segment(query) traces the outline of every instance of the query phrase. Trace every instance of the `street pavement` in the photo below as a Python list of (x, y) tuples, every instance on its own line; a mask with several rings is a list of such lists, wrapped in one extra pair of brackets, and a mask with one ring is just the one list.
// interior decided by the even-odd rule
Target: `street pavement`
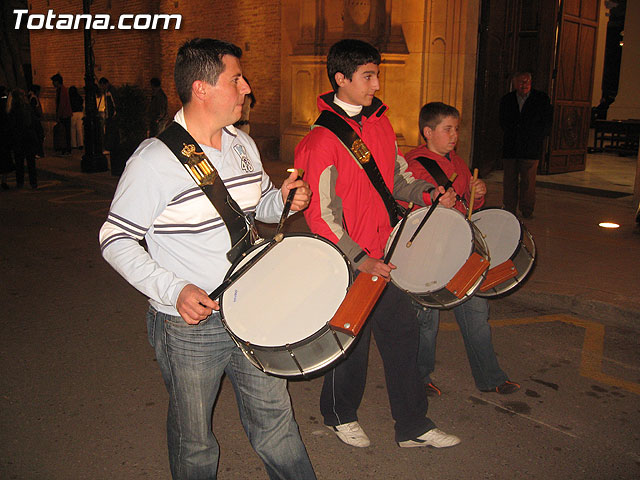
[[(430, 399), (429, 415), (441, 429), (458, 435), (463, 443), (450, 449), (400, 449), (395, 445), (381, 360), (375, 348), (371, 349), (368, 382), (358, 417), (373, 442), (366, 450), (345, 446), (323, 426), (318, 407), (321, 378), (291, 381), (289, 387), (301, 432), (319, 479), (530, 479), (628, 479), (640, 477), (640, 340), (638, 282), (640, 244), (631, 197), (605, 198), (540, 187), (534, 219), (524, 221), (537, 243), (536, 266), (526, 283), (514, 293), (490, 302), (493, 340), (502, 367), (523, 389), (509, 397), (476, 391), (458, 330), (450, 312), (443, 313), (434, 381), (443, 389), (443, 396)], [(108, 172), (83, 174), (77, 153), (70, 157), (46, 157), (39, 160), (40, 189), (0, 192), (0, 262), (2, 266), (0, 360), (0, 479), (169, 479), (164, 432), (167, 397), (144, 326), (145, 300), (101, 259), (96, 238), (118, 180)], [(221, 447), (219, 479), (266, 478), (264, 468), (253, 452), (240, 425), (231, 384), (224, 381), (215, 412), (214, 425)], [(277, 184), (285, 177), (288, 165), (270, 160), (265, 167)], [(488, 178), (488, 205), (499, 205), (500, 181)], [(307, 229), (300, 214), (287, 221), (287, 232)], [(603, 220), (616, 221), (622, 228), (607, 232), (596, 225)]]

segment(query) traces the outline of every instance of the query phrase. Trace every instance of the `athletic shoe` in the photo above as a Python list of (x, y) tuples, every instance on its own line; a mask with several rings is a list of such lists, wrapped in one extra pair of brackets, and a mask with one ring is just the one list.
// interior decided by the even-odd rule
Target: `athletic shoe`
[(404, 448), (421, 447), (425, 447), (444, 448), (454, 446), (460, 443), (460, 439), (454, 435), (447, 434), (439, 429), (438, 428), (434, 428), (414, 439), (398, 442), (399, 446)]
[(427, 396), (433, 397), (436, 396), (440, 396), (442, 392), (441, 391), (434, 383), (431, 382), (426, 385), (426, 390)]
[(362, 428), (357, 421), (352, 422), (334, 426), (326, 426), (333, 431), (342, 442), (355, 447), (366, 447), (370, 446), (370, 440)]
[(493, 392), (505, 395), (513, 393), (517, 391), (521, 388), (519, 384), (508, 380), (491, 390), (481, 390), (484, 392)]

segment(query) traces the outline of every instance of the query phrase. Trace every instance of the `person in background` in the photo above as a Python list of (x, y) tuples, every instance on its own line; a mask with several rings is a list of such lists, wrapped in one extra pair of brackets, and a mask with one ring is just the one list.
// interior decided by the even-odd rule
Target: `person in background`
[(533, 215), (535, 200), (536, 175), (539, 161), (543, 153), (544, 139), (550, 132), (552, 121), (552, 109), (549, 97), (546, 93), (531, 88), (532, 84), (532, 75), (528, 72), (518, 72), (513, 77), (512, 85), (514, 90), (502, 97), (499, 110), (500, 125), (503, 131), (503, 165), (504, 169), (503, 186), (503, 204), (505, 209), (516, 215), (518, 206), (524, 218), (529, 218)]
[(116, 115), (116, 106), (113, 96), (111, 84), (107, 78), (103, 77), (98, 81), (99, 93), (96, 99), (98, 114), (102, 127), (101, 130), (103, 136), (103, 140), (102, 144), (104, 149), (104, 154), (117, 147), (119, 134), (115, 119)]
[(69, 94), (72, 111), (71, 128), (71, 144), (72, 148), (82, 149), (84, 144), (83, 139), (83, 99), (74, 85), (69, 88)]
[[(241, 119), (234, 124), (235, 127), (240, 129), (244, 131), (245, 133), (250, 134), (250, 113), (251, 109), (255, 106), (256, 102), (255, 94), (254, 94), (253, 89), (245, 98), (242, 110), (242, 114)], [(248, 79), (244, 78), (248, 85), (250, 85)]]
[(150, 81), (152, 92), (148, 109), (148, 128), (150, 137), (155, 137), (165, 128), (168, 118), (168, 102), (167, 97), (161, 86), (161, 80), (155, 76)]
[(51, 77), (53, 85), (56, 89), (56, 118), (59, 123), (63, 125), (64, 129), (64, 142), (61, 149), (63, 154), (71, 154), (71, 123), (72, 111), (67, 87), (64, 86), (62, 76), (58, 73)]
[(25, 92), (19, 88), (12, 91), (8, 101), (8, 115), (12, 138), (16, 173), (16, 182), (17, 188), (22, 188), (24, 184), (24, 169), (26, 160), (29, 176), (29, 181), (32, 188), (36, 190), (38, 186), (35, 159), (37, 148), (37, 130), (35, 124), (35, 118)]
[(13, 160), (11, 147), (12, 139), (12, 133), (7, 110), (8, 98), (7, 92), (5, 86), (0, 86), (0, 186), (3, 190), (7, 190), (10, 188), (7, 182), (8, 174), (15, 170), (15, 166)]
[(41, 90), (40, 86), (34, 83), (28, 93), (29, 101), (36, 120), (36, 127), (38, 139), (36, 158), (43, 157), (44, 155), (44, 129), (42, 125), (43, 111), (41, 103), (39, 98)]

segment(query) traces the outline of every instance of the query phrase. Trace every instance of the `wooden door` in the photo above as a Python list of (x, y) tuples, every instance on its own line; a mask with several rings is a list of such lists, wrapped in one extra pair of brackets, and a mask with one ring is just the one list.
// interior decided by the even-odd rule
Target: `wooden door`
[(554, 115), (552, 131), (549, 143), (548, 154), (543, 160), (541, 167), (542, 173), (559, 173), (584, 170), (586, 165), (586, 154), (589, 130), (597, 29), (600, 2), (596, 0), (562, 0), (561, 5), (559, 31), (555, 64), (556, 75), (552, 83), (552, 101), (554, 108)]

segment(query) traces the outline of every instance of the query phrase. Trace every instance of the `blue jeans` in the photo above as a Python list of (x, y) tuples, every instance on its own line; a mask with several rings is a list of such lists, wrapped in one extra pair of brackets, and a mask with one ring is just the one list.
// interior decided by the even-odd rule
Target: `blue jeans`
[(217, 311), (196, 326), (186, 324), (182, 318), (165, 314), (150, 308), (147, 317), (149, 340), (153, 347), (169, 394), (167, 428), (169, 458), (173, 479), (216, 479), (219, 454), (219, 446), (212, 431), (213, 408), (223, 374), (227, 374), (233, 386), (243, 427), (254, 449), (262, 460), (271, 479), (316, 479), (315, 475), (294, 418), (285, 380), (270, 376), (260, 371), (247, 360), (223, 327)]
[[(480, 390), (491, 390), (505, 382), (508, 378), (498, 363), (492, 343), (490, 326), (488, 322), (489, 314), (489, 307), (488, 302), (485, 298), (474, 296), (465, 302), (453, 308), (454, 314), (462, 335), (467, 355), (476, 386)], [(439, 327), (439, 310), (416, 305), (420, 336), (418, 355), (418, 371), (425, 384), (432, 382), (430, 376), (435, 367), (436, 340)]]

